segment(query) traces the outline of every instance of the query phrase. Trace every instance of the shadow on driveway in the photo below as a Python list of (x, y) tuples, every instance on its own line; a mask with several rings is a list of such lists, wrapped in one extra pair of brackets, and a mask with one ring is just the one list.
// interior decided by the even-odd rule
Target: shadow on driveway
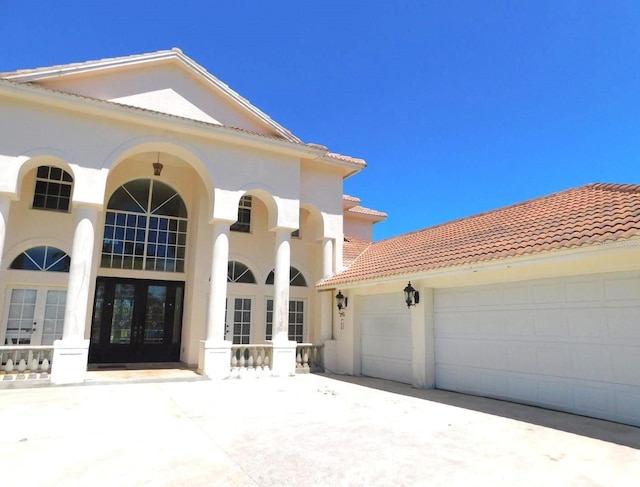
[(640, 428), (628, 425), (531, 406), (493, 399), (441, 390), (432, 390), (417, 389), (407, 384), (381, 379), (359, 376), (348, 376), (333, 374), (317, 374), (331, 379), (354, 384), (383, 391), (435, 402), (537, 425), (592, 438), (640, 450)]

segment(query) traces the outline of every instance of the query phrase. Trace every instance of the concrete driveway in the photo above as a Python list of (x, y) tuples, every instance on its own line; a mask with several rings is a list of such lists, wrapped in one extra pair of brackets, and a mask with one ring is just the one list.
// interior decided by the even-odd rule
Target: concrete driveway
[(477, 486), (488, 485), (549, 486), (638, 485), (640, 474), (640, 429), (531, 407), (439, 391), (418, 391), (407, 386), (382, 380), (321, 375), (305, 375), (288, 378), (241, 379), (222, 381), (183, 381), (131, 383), (1, 390), (0, 480), (3, 485), (67, 486), (212, 485), (304, 486), (379, 485)]

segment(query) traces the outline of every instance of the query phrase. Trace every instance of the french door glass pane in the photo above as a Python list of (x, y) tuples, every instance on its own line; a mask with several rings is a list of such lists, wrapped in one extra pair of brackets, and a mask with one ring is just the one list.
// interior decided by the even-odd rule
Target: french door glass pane
[(44, 318), (43, 329), (41, 341), (41, 345), (52, 345), (55, 339), (62, 339), (64, 320), (64, 314), (66, 302), (66, 291), (48, 290), (46, 300)]
[(115, 344), (129, 344), (131, 341), (131, 336), (135, 290), (135, 285), (131, 284), (116, 284), (113, 305), (113, 312), (110, 339), (110, 343)]
[(34, 325), (35, 309), (37, 293), (37, 289), (13, 289), (11, 295), (9, 307), (9, 316), (7, 322), (7, 326), (5, 343), (9, 345), (27, 345), (31, 344), (31, 336)]
[(144, 344), (163, 343), (164, 336), (165, 314), (165, 306), (167, 294), (167, 286), (149, 286), (147, 294), (147, 305), (145, 319)]

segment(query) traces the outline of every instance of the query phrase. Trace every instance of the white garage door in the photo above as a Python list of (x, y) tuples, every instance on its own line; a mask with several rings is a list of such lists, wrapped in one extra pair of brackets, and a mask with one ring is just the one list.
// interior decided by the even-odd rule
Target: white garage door
[(362, 297), (359, 304), (361, 323), (361, 339), (362, 375), (392, 380), (411, 384), (412, 376), (411, 353), (411, 328), (410, 315), (402, 300), (402, 295), (397, 293)]
[(532, 281), (502, 285), (436, 290), (435, 296), (436, 387), (444, 389), (512, 400), (631, 424), (640, 425), (640, 272)]

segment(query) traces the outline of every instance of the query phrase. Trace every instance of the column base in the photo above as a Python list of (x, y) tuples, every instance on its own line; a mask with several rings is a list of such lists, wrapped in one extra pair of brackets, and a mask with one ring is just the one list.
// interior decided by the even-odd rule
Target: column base
[(54, 384), (74, 384), (83, 383), (86, 375), (88, 360), (89, 340), (55, 340), (51, 372), (51, 382)]
[(286, 376), (294, 376), (296, 373), (296, 354), (297, 342), (293, 341), (274, 341), (273, 346), (272, 375), (281, 377)]
[(197, 372), (205, 376), (210, 379), (217, 380), (223, 379), (230, 376), (231, 351), (232, 342), (228, 341), (203, 341), (200, 342), (199, 358)]

